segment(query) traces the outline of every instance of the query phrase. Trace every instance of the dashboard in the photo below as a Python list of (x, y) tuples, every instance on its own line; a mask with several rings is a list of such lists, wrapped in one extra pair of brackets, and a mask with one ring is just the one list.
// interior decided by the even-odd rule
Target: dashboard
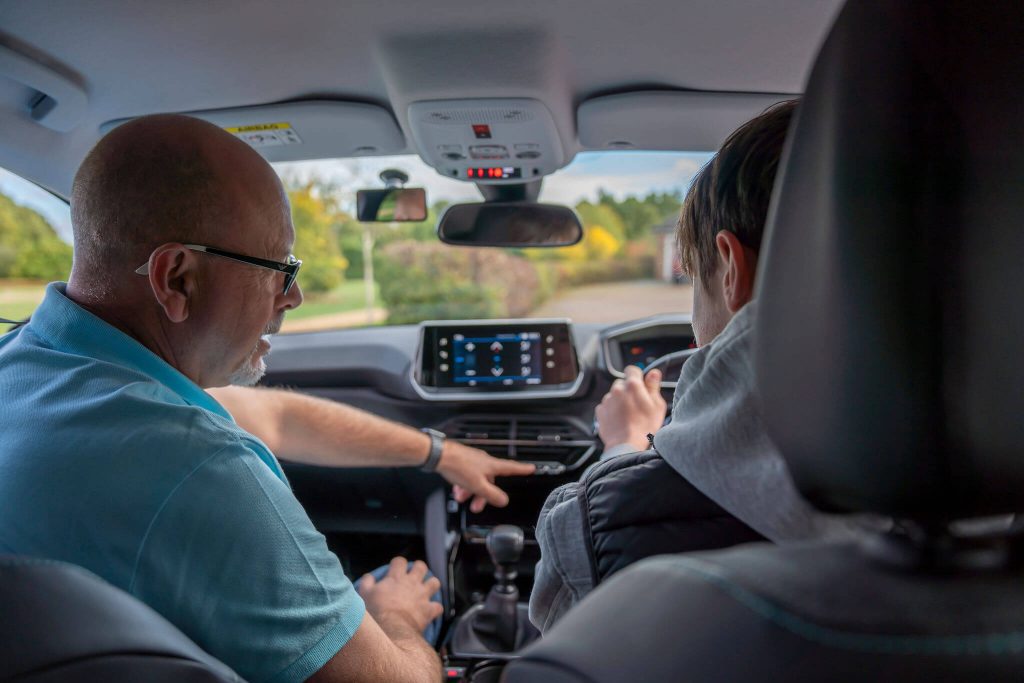
[[(475, 513), (453, 500), (441, 477), (411, 469), (334, 469), (282, 462), (296, 496), (342, 562), (348, 575), (357, 576), (387, 562), (395, 554), (422, 557), (441, 579), (450, 616), (473, 604), (493, 581), (484, 542), (489, 530), (500, 523), (523, 527), (527, 542), (519, 568), (521, 596), (528, 595), (538, 551), (533, 532), (541, 506), (553, 488), (578, 479), (583, 470), (598, 459), (603, 447), (594, 430), (594, 409), (629, 363), (644, 367), (657, 357), (695, 345), (689, 315), (664, 315), (610, 326), (549, 319), (458, 321), (429, 321), (421, 324), (277, 335), (264, 383), (293, 389), (354, 406), (410, 426), (439, 429), (452, 438), (500, 457), (536, 464), (536, 475), (498, 481), (510, 496), (510, 505)], [(662, 386), (668, 400), (676, 380), (667, 376)]]

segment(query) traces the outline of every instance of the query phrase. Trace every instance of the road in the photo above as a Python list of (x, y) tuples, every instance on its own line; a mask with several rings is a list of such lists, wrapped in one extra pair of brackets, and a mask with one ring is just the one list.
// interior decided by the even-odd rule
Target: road
[(574, 288), (561, 295), (556, 295), (531, 313), (532, 317), (566, 317), (577, 323), (614, 323), (661, 313), (677, 313), (690, 312), (692, 308), (692, 287), (688, 285), (675, 285), (652, 280), (596, 284)]

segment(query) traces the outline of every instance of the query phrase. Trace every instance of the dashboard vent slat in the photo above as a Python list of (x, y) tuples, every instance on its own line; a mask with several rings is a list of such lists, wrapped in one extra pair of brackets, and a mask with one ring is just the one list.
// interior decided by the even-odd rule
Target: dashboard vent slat
[(455, 418), (442, 425), (441, 429), (451, 438), (465, 442), (493, 455), (523, 461), (561, 465), (560, 471), (574, 469), (582, 464), (596, 448), (595, 439), (579, 422), (570, 418), (558, 416), (511, 416), (471, 415)]

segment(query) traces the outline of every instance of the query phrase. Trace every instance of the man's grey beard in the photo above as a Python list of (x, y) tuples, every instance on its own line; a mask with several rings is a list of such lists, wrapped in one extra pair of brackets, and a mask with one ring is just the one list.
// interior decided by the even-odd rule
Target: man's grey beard
[(254, 356), (258, 355), (259, 349), (257, 345), (253, 350), (249, 357), (246, 358), (242, 365), (233, 372), (229, 377), (229, 383), (231, 386), (250, 387), (256, 385), (266, 372), (266, 363), (262, 357), (258, 358), (258, 362), (253, 362)]
[[(248, 356), (243, 362), (229, 377), (229, 385), (234, 386), (248, 387), (256, 385), (267, 371), (264, 357), (258, 357), (258, 362), (253, 362), (259, 353), (259, 341)], [(261, 338), (275, 334), (280, 330), (284, 317), (270, 323), (264, 331)]]

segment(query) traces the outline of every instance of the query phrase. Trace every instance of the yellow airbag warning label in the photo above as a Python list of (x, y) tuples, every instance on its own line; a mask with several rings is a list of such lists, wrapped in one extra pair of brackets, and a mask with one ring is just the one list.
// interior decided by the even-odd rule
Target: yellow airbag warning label
[(224, 128), (226, 131), (236, 136), (255, 148), (295, 144), (301, 144), (302, 140), (289, 123), (280, 122)]

